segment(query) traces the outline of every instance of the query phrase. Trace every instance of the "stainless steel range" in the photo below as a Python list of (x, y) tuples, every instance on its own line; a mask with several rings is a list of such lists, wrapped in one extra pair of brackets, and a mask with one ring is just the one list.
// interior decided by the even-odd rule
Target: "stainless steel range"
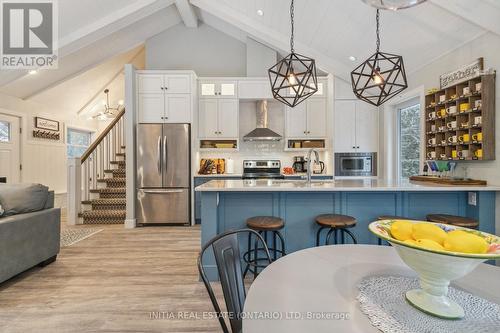
[(243, 160), (243, 172), (242, 179), (284, 179), (284, 177), (281, 173), (281, 162), (278, 160)]

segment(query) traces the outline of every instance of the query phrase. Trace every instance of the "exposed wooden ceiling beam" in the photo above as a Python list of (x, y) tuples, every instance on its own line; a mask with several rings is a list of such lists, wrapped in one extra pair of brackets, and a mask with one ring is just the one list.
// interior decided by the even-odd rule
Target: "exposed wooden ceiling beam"
[(482, 28), (492, 32), (500, 36), (500, 7), (491, 0), (474, 1), (466, 0), (431, 0), (431, 3), (461, 18)]
[[(245, 32), (254, 39), (274, 49), (283, 54), (289, 53), (289, 36), (264, 26), (259, 22), (250, 18), (243, 14), (236, 11), (228, 6), (213, 1), (201, 0), (191, 0), (191, 4), (212, 15), (240, 29)], [(306, 55), (315, 59), (318, 68), (326, 72), (331, 73), (349, 82), (350, 82), (349, 74), (351, 70), (348, 66), (324, 54), (301, 43), (296, 41), (295, 46), (297, 52)]]
[(175, 0), (175, 3), (181, 17), (186, 27), (191, 28), (197, 28), (198, 26), (198, 18), (192, 6), (188, 0)]

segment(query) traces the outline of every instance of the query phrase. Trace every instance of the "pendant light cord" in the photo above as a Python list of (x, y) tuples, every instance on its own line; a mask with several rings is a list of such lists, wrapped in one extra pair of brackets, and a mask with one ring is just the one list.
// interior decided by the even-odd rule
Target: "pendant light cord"
[(291, 26), (291, 34), (290, 43), (291, 53), (294, 53), (294, 0), (291, 0), (290, 10)]
[(376, 14), (376, 51), (378, 54), (380, 47), (380, 14), (379, 9), (377, 9)]

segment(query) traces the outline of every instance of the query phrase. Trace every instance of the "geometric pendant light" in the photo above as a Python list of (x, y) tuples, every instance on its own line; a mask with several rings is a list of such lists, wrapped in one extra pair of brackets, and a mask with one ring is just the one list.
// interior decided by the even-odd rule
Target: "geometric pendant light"
[(315, 62), (314, 59), (298, 54), (294, 52), (294, 0), (291, 0), (290, 12), (291, 22), (291, 34), (290, 43), (291, 53), (274, 65), (268, 71), (273, 97), (277, 100), (293, 108), (294, 107), (318, 91), (318, 87)]
[(351, 81), (354, 94), (360, 99), (375, 106), (379, 106), (399, 93), (408, 87), (406, 75), (402, 56), (388, 53), (380, 52), (380, 16), (379, 9), (377, 9), (376, 20), (376, 34), (377, 38), (376, 45), (376, 52), (351, 72)]

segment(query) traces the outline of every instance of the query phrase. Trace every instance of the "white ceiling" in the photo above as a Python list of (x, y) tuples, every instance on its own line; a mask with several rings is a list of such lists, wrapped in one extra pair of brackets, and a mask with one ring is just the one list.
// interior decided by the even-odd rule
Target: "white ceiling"
[[(184, 21), (186, 25), (196, 27), (194, 12), (201, 21), (240, 40), (251, 37), (275, 49), (282, 54), (289, 53), (289, 0), (59, 0), (59, 69), (41, 71), (36, 75), (30, 76), (24, 71), (0, 71), (0, 93), (49, 104), (55, 108), (75, 113), (92, 106), (103, 87), (103, 82), (115, 85), (120, 89), (119, 76), (113, 81), (117, 67), (123, 66), (145, 40), (164, 30)], [(403, 55), (407, 72), (411, 73), (437, 58), (489, 31), (500, 34), (500, 0), (429, 0), (423, 4), (416, 7), (396, 12), (383, 11), (381, 15), (381, 51)], [(359, 0), (295, 0), (296, 51), (315, 58), (319, 68), (347, 80), (353, 67), (373, 53), (375, 48), (375, 10)], [(355, 63), (348, 60), (349, 56), (356, 56)], [(263, 11), (263, 16), (256, 14), (259, 9)]]

